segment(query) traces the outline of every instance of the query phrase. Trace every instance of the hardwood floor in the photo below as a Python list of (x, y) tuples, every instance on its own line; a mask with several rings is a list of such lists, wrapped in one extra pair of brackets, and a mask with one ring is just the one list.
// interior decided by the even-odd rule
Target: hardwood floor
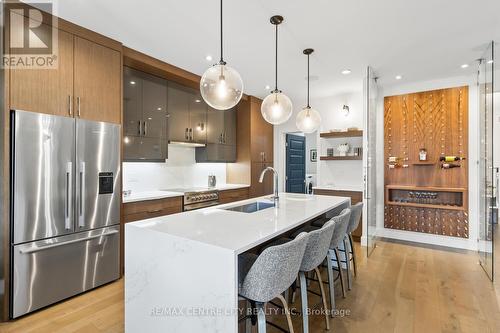
[[(354, 281), (352, 290), (348, 291), (346, 300), (337, 292), (337, 308), (347, 311), (344, 317), (330, 320), (331, 332), (339, 333), (344, 332), (422, 332), (426, 333), (439, 332), (500, 332), (500, 288), (490, 283), (478, 263), (476, 252), (458, 252), (380, 241), (372, 257), (367, 261), (365, 248), (358, 248), (359, 257), (358, 276)], [(123, 279), (91, 292), (71, 299), (49, 308), (8, 323), (0, 324), (0, 332), (123, 332)], [(324, 316), (311, 316), (311, 332), (324, 332)], [(278, 316), (270, 319), (282, 327), (286, 327), (285, 316)], [(293, 316), (295, 332), (301, 332), (301, 317)], [(310, 294), (310, 305), (319, 304), (319, 298)], [(300, 297), (297, 297), (296, 302), (290, 306), (300, 308)], [(268, 325), (268, 333), (281, 332)], [(310, 287), (317, 290), (314, 281)]]

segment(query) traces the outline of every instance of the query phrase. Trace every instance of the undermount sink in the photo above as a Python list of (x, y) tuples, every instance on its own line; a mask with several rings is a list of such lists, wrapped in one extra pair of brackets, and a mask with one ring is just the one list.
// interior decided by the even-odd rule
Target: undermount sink
[(270, 208), (275, 206), (274, 203), (258, 202), (253, 202), (255, 203), (251, 203), (239, 206), (238, 206), (226, 208), (224, 209), (227, 210), (246, 213), (252, 213), (265, 209)]

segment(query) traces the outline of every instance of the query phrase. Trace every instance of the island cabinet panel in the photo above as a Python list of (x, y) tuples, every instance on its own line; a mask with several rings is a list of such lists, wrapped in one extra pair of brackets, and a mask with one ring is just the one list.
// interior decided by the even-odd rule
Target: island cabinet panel
[(178, 213), (182, 212), (183, 208), (182, 196), (178, 196), (180, 197), (176, 197), (154, 200), (142, 201), (138, 202), (126, 203), (124, 205), (124, 221), (125, 223), (156, 217)]
[(238, 189), (224, 190), (219, 192), (219, 200), (220, 204), (223, 204), (237, 201), (244, 200), (249, 198), (249, 189), (247, 188), (240, 188), (242, 189)]
[[(354, 205), (358, 203), (363, 201), (363, 192), (359, 191), (346, 191), (336, 190), (318, 189), (314, 189), (314, 194), (319, 195), (339, 196), (342, 197), (351, 197), (351, 205)], [(362, 225), (363, 226), (362, 217), (357, 229), (352, 233), (353, 239), (356, 241), (360, 241), (363, 231)]]
[(74, 92), (76, 99), (76, 115), (84, 119), (117, 123), (121, 123), (121, 78), (122, 72), (120, 52), (79, 37), (75, 37), (75, 41), (74, 48), (75, 52), (74, 63)]

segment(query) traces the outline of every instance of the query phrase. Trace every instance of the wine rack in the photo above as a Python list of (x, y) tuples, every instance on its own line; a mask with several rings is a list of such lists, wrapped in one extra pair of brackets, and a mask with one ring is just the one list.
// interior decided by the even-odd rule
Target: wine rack
[[(467, 157), (468, 149), (467, 143), (468, 133), (468, 86), (444, 89), (384, 97), (384, 105), (385, 219), (384, 224), (386, 228), (436, 234), (457, 237), (468, 237), (468, 161)], [(427, 155), (422, 159), (419, 154), (423, 149)]]

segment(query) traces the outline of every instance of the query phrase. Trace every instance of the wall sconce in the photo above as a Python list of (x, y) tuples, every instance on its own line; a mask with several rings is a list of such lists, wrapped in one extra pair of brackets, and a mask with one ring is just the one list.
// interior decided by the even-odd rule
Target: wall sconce
[(197, 127), (197, 130), (201, 132), (202, 131), (204, 131), (204, 123), (202, 122), (203, 123), (198, 123), (196, 129)]
[(346, 118), (349, 114), (350, 110), (348, 105), (344, 104), (342, 108), (342, 111), (341, 111)]

